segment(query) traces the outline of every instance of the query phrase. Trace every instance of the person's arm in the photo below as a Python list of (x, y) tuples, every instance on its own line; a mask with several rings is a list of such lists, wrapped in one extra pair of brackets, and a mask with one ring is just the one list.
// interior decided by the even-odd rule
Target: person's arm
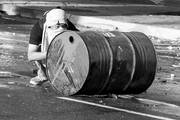
[(40, 19), (37, 23), (35, 23), (31, 30), (30, 35), (30, 37), (28, 49), (27, 55), (28, 53), (27, 57), (28, 55), (28, 60), (31, 61), (38, 60), (42, 60), (46, 58), (46, 53), (40, 52), (39, 46), (41, 43), (42, 37), (42, 33), (43, 31), (40, 24), (41, 23)]
[(45, 52), (40, 52), (38, 51), (39, 47), (39, 46), (33, 44), (29, 44), (28, 49), (28, 60), (30, 61), (43, 60), (46, 58), (46, 54), (48, 53)]
[(70, 30), (75, 31), (79, 31), (73, 23), (68, 19), (66, 19), (66, 20), (68, 27), (67, 29)]

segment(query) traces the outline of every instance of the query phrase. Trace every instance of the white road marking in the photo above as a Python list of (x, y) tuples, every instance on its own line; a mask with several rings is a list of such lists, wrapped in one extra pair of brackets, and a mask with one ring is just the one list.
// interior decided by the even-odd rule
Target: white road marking
[(137, 100), (144, 102), (158, 104), (160, 104), (171, 107), (175, 107), (177, 108), (180, 107), (174, 104), (167, 103), (165, 102), (152, 100), (141, 98), (137, 98)]
[(176, 120), (171, 118), (159, 116), (143, 113), (134, 111), (125, 109), (118, 108), (110, 106), (98, 104), (96, 103), (86, 101), (74, 99), (66, 97), (58, 97), (56, 98), (69, 101), (78, 102), (76, 103), (81, 103), (94, 106), (108, 109), (119, 111), (128, 113), (142, 116), (149, 117), (154, 119), (165, 120)]
[(153, 100), (141, 98), (139, 98), (129, 95), (118, 95), (118, 98), (128, 99), (135, 98), (135, 99), (140, 101), (143, 102), (151, 104), (156, 104), (163, 105), (167, 106), (172, 107), (180, 108), (180, 106), (173, 104), (160, 101)]

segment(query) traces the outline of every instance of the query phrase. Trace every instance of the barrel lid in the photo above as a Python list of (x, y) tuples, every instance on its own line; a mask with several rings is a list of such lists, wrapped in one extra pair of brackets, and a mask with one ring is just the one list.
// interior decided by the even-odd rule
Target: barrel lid
[(72, 95), (78, 92), (82, 87), (87, 77), (89, 69), (89, 57), (87, 48), (83, 40), (78, 34), (77, 32), (69, 31), (65, 31), (55, 37), (49, 46), (47, 54), (46, 62), (47, 70), (47, 75), (49, 79), (54, 87), (58, 92), (60, 94), (64, 96)]

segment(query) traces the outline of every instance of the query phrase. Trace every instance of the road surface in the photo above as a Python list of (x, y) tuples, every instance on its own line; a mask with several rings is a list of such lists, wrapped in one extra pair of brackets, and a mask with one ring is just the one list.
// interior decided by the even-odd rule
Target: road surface
[[(155, 37), (151, 38), (155, 46), (158, 57), (157, 75), (151, 87), (144, 93), (137, 95), (111, 95), (97, 96), (99, 95), (91, 96), (85, 96), (87, 95), (64, 97), (60, 96), (54, 92), (52, 88), (48, 82), (42, 85), (43, 86), (34, 87), (29, 84), (29, 80), (36, 74), (32, 71), (36, 69), (35, 65), (27, 60), (27, 49), (29, 37), (29, 33), (33, 23), (35, 22), (35, 19), (29, 18), (21, 18), (16, 16), (12, 17), (3, 16), (0, 22), (4, 24), (0, 24), (0, 99), (0, 119), (5, 120), (61, 120), (59, 119), (68, 120), (131, 120), (150, 120), (154, 119), (161, 120), (176, 120), (180, 119), (180, 75), (179, 77), (180, 67), (172, 67), (180, 62), (179, 57), (179, 41), (163, 40)], [(173, 73), (175, 76), (171, 77)]]

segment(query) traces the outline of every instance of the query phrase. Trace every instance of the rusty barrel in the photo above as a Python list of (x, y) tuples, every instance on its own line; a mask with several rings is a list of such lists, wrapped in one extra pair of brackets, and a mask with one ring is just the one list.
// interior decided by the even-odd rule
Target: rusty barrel
[(153, 45), (149, 38), (145, 34), (138, 32), (127, 32), (111, 31), (105, 32), (89, 31), (77, 32), (69, 31), (65, 31), (55, 37), (49, 46), (47, 54), (46, 62), (47, 70), (47, 75), (52, 85), (57, 92), (61, 95), (66, 96), (78, 94), (84, 94), (88, 95), (113, 93), (118, 94), (137, 94), (145, 91), (152, 83), (154, 79), (156, 71), (157, 60), (155, 50)]

